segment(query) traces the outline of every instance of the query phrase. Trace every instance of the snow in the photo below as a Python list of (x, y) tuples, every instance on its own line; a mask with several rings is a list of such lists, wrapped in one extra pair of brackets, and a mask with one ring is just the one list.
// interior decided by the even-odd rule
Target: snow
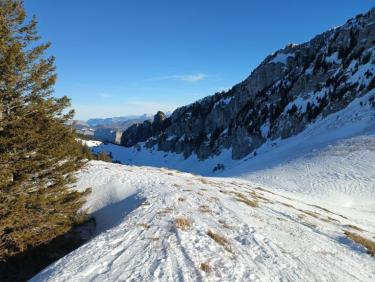
[[(352, 72), (350, 71), (346, 74), (349, 76), (347, 80), (349, 83), (353, 84), (357, 82), (361, 85), (362, 84), (366, 86), (367, 86), (373, 77), (375, 73), (375, 68), (371, 61), (367, 63), (368, 64), (358, 66), (358, 70), (352, 76)], [(368, 77), (366, 77), (365, 73), (369, 72), (372, 74)]]
[(325, 96), (327, 94), (326, 93), (323, 88), (321, 91), (316, 92), (312, 92), (308, 93), (305, 95), (298, 96), (295, 100), (291, 102), (284, 108), (284, 112), (286, 112), (292, 108), (294, 106), (292, 105), (296, 105), (298, 110), (301, 112), (306, 112), (307, 104), (309, 103), (312, 105), (316, 105), (318, 102), (318, 98), (321, 98)]
[(340, 64), (341, 64), (341, 59), (338, 59), (338, 52), (335, 52), (333, 53), (329, 56), (325, 57), (325, 62), (329, 63)]
[(79, 139), (79, 143), (80, 142), (84, 145), (88, 146), (89, 147), (95, 147), (99, 146), (103, 144), (103, 142), (94, 140), (87, 140)]
[(217, 106), (225, 106), (229, 104), (233, 98), (234, 97), (226, 97), (228, 98), (221, 99), (214, 104), (214, 109)]
[(268, 63), (278, 63), (285, 64), (287, 63), (287, 59), (290, 57), (294, 57), (295, 56), (294, 53), (279, 53)]
[[(91, 161), (88, 167), (78, 174), (77, 189), (93, 188), (85, 206), (97, 219), (97, 236), (89, 242), (48, 267), (30, 281), (375, 281), (375, 268), (374, 259), (366, 253), (364, 248), (350, 240), (344, 235), (344, 231), (350, 231), (372, 240), (375, 232), (375, 111), (367, 102), (373, 92), (355, 100), (344, 109), (312, 124), (300, 134), (284, 140), (270, 140), (257, 150), (257, 156), (250, 155), (242, 160), (231, 160), (231, 150), (223, 150), (219, 156), (201, 162), (194, 155), (185, 160), (180, 155), (150, 150), (143, 147), (139, 150), (108, 144), (98, 144), (92, 148), (97, 151), (104, 150), (112, 153), (115, 159), (122, 161), (125, 165)], [(226, 238), (227, 243), (221, 245), (208, 236), (208, 230)], [(190, 227), (185, 231), (175, 225), (178, 218), (189, 219)], [(212, 270), (209, 274), (201, 270), (200, 263), (208, 263)], [(225, 164), (225, 169), (214, 173), (211, 169), (219, 163)], [(257, 201), (257, 207), (249, 206), (246, 202)]]
[[(354, 225), (365, 230), (360, 234), (369, 237), (375, 232), (375, 219), (358, 211), (344, 215), (319, 202), (310, 202), (296, 194), (293, 198), (279, 191), (261, 187), (249, 181), (227, 178), (204, 178), (194, 175), (160, 168), (136, 167), (92, 161), (87, 170), (80, 173), (79, 187), (93, 187), (93, 192), (87, 206), (102, 216), (97, 218), (100, 226), (106, 225), (105, 230), (88, 243), (64, 257), (37, 275), (31, 281), (233, 281), (328, 281), (373, 281), (375, 274), (374, 261), (363, 248), (347, 239), (343, 233)], [(224, 237), (228, 243), (222, 246), (207, 235), (208, 230)], [(175, 223), (178, 218), (189, 219), (190, 227), (186, 230), (179, 229)], [(258, 201), (258, 207), (247, 206), (239, 197)], [(213, 270), (208, 274), (200, 269), (200, 263), (208, 263)]]
[(261, 127), (260, 129), (261, 133), (264, 138), (267, 138), (270, 128), (270, 127), (269, 123), (264, 123)]

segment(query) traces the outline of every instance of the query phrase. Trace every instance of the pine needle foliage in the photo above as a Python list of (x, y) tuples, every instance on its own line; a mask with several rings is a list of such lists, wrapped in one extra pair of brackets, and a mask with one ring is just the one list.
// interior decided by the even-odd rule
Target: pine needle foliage
[(84, 196), (88, 191), (81, 193), (68, 188), (74, 181), (74, 172), (83, 166), (81, 147), (76, 141), (74, 129), (65, 125), (73, 116), (74, 112), (66, 110), (71, 104), (67, 97), (56, 98), (52, 96), (56, 79), (55, 57), (46, 57), (45, 53), (51, 43), (41, 43), (36, 30), (36, 18), (27, 19), (22, 0), (0, 0), (0, 261), (11, 255), (21, 252), (38, 245), (43, 244), (64, 233), (85, 217), (84, 213), (79, 212), (84, 202)]

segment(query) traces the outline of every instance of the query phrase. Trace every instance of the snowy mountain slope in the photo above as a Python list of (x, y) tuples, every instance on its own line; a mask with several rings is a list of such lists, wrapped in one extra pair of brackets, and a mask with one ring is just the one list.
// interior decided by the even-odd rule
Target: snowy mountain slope
[[(266, 143), (257, 150), (256, 157), (252, 154), (241, 160), (232, 160), (230, 150), (225, 151), (219, 155), (200, 162), (194, 154), (185, 161), (181, 155), (153, 150), (142, 147), (127, 148), (110, 144), (90, 144), (95, 152), (107, 151), (112, 153), (114, 159), (126, 164), (165, 167), (207, 176), (239, 177), (256, 182), (263, 186), (268, 186), (286, 191), (303, 193), (316, 197), (341, 196), (344, 200), (346, 196), (357, 197), (353, 201), (360, 200), (361, 204), (375, 201), (375, 173), (374, 169), (375, 149), (375, 109), (368, 101), (374, 95), (375, 91), (372, 91), (366, 95), (356, 99), (344, 109), (327, 117), (312, 123), (305, 131), (293, 137)], [(215, 171), (217, 164), (222, 164), (225, 168)]]
[(350, 240), (344, 235), (344, 231), (350, 231), (370, 239), (375, 236), (375, 218), (366, 216), (361, 210), (350, 214), (351, 208), (342, 208), (345, 214), (328, 209), (324, 204), (315, 201), (311, 203), (305, 198), (298, 198), (299, 194), (294, 194), (294, 198), (286, 197), (282, 191), (264, 189), (248, 181), (228, 178), (207, 178), (165, 169), (128, 166), (92, 161), (88, 169), (80, 173), (78, 185), (80, 190), (88, 186), (94, 188), (87, 205), (97, 217), (100, 234), (85, 245), (55, 263), (36, 276), (30, 281), (226, 281), (375, 281), (375, 260), (365, 252), (364, 248)]
[[(132, 126), (123, 133), (120, 144), (126, 147), (142, 144), (146, 148), (172, 153), (176, 153), (188, 157), (194, 154), (199, 160), (205, 160), (226, 151), (231, 154), (231, 159), (239, 160), (256, 151), (265, 144), (281, 138), (285, 139), (299, 134), (319, 119), (324, 118), (345, 108), (355, 99), (363, 96), (375, 89), (375, 7), (368, 12), (350, 19), (342, 26), (327, 31), (302, 44), (290, 44), (265, 58), (251, 73), (245, 80), (235, 85), (229, 90), (212, 95), (177, 109), (168, 118), (160, 112), (150, 121)], [(374, 99), (371, 104), (375, 105)]]

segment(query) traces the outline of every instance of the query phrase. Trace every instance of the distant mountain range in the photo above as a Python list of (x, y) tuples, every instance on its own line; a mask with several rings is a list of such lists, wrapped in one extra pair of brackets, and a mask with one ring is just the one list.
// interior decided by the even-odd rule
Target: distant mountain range
[(86, 123), (90, 126), (113, 126), (113, 125), (122, 127), (121, 126), (122, 124), (126, 124), (126, 122), (131, 121), (140, 120), (144, 121), (145, 120), (150, 119), (153, 117), (150, 115), (144, 114), (142, 115), (134, 115), (117, 117), (103, 118), (93, 118), (89, 119)]
[(86, 121), (74, 120), (73, 124), (76, 129), (78, 133), (88, 136), (90, 136), (96, 139), (103, 141), (115, 143), (120, 143), (122, 133), (128, 128), (134, 124), (141, 123), (152, 118), (153, 117), (149, 115), (144, 114), (136, 117), (136, 115), (128, 116), (105, 118), (93, 118)]

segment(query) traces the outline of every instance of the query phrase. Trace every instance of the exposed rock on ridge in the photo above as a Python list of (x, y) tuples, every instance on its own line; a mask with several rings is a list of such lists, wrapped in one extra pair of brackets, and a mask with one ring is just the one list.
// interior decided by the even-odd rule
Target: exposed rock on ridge
[(221, 152), (221, 150), (232, 148), (232, 159), (240, 159), (251, 153), (268, 140), (290, 137), (302, 131), (311, 123), (345, 107), (354, 99), (363, 95), (375, 88), (375, 7), (364, 15), (358, 15), (340, 27), (332, 29), (317, 36), (307, 43), (296, 45), (291, 44), (269, 56), (253, 71), (249, 77), (228, 91), (209, 96), (194, 103), (177, 109), (167, 118), (159, 111), (153, 122), (147, 121), (141, 124), (134, 125), (124, 132), (120, 145), (129, 147), (141, 142), (148, 148), (155, 147), (159, 150), (184, 154), (185, 158), (194, 153), (202, 160)]

